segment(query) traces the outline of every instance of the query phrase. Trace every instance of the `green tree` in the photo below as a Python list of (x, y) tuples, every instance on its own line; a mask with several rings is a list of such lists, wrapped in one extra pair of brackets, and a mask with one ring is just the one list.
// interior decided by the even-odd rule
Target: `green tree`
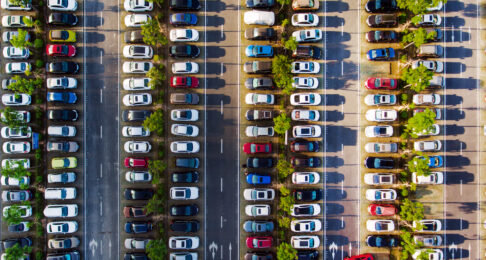
[(24, 259), (24, 257), (26, 254), (30, 254), (32, 250), (32, 247), (28, 246), (20, 247), (20, 245), (19, 244), (15, 244), (15, 245), (5, 250), (6, 258), (6, 260), (15, 260)]
[(435, 119), (436, 115), (433, 111), (427, 108), (424, 112), (418, 113), (416, 113), (413, 117), (409, 118), (405, 127), (404, 131), (414, 138), (416, 138), (421, 134), (430, 132), (432, 128), (435, 123)]
[(149, 160), (148, 165), (148, 170), (152, 175), (152, 183), (156, 185), (160, 183), (160, 179), (164, 176), (163, 174), (167, 167), (167, 163), (162, 160)]
[(402, 43), (407, 44), (404, 48), (406, 48), (410, 45), (413, 44), (418, 48), (423, 44), (436, 37), (437, 33), (436, 31), (432, 31), (428, 33), (425, 29), (421, 27), (416, 30), (405, 30), (402, 37)]
[(294, 87), (292, 85), (291, 62), (291, 61), (287, 56), (283, 55), (276, 55), (272, 62), (272, 73), (274, 76), (274, 80), (277, 87), (281, 89), (284, 94), (290, 94), (294, 91)]
[(36, 39), (34, 40), (34, 44), (33, 44), (35, 49), (41, 49), (44, 45), (44, 43), (42, 39)]
[(12, 46), (19, 48), (25, 48), (31, 46), (32, 46), (32, 44), (31, 42), (26, 40), (28, 32), (27, 31), (22, 29), (18, 29), (18, 35), (14, 36), (10, 39), (10, 44), (11, 42)]
[(408, 222), (418, 221), (423, 219), (424, 217), (424, 207), (422, 203), (418, 202), (414, 202), (407, 198), (406, 198), (401, 201), (400, 209), (400, 213), (399, 214), (401, 219)]
[(21, 77), (17, 75), (12, 78), (12, 79), (16, 81), (12, 83), (6, 87), (10, 90), (14, 91), (17, 93), (25, 93), (29, 95), (32, 95), (35, 90), (42, 87), (43, 83), (43, 81), (41, 78), (29, 79)]
[(30, 0), (9, 0), (9, 2), (13, 5), (22, 6), (20, 7), (24, 8), (31, 4), (33, 2)]
[(414, 14), (423, 14), (427, 13), (427, 8), (435, 6), (440, 2), (446, 3), (448, 1), (446, 0), (412, 0), (414, 1), (406, 0), (397, 0), (397, 4), (400, 9), (404, 9), (408, 10)]
[(287, 161), (284, 154), (280, 154), (278, 160), (276, 167), (278, 174), (279, 178), (281, 181), (285, 180), (287, 176), (291, 175), (294, 171), (294, 169), (291, 164), (291, 163)]
[(7, 163), (6, 166), (1, 168), (0, 170), (0, 174), (3, 176), (14, 178), (18, 178), (17, 179), (25, 176), (29, 176), (32, 174), (24, 168), (23, 164), (23, 160), (22, 162), (18, 161), (20, 162), (15, 162), (11, 165)]
[(144, 208), (146, 210), (147, 214), (154, 213), (159, 214), (163, 214), (164, 212), (166, 198), (165, 200), (165, 190), (160, 187), (158, 187), (155, 191), (155, 192), (151, 199), (150, 198)]
[(281, 187), (280, 190), (279, 206), (279, 210), (280, 210), (288, 214), (289, 216), (291, 213), (291, 209), (294, 204), (295, 204), (295, 200), (293, 196), (291, 195), (289, 190), (287, 188), (283, 187)]
[(163, 67), (162, 63), (151, 68), (145, 75), (152, 80), (149, 82), (149, 86), (153, 89), (154, 89), (159, 86), (161, 86), (166, 79), (166, 75), (163, 73), (164, 69), (164, 65)]
[(292, 220), (292, 219), (288, 218), (290, 217), (281, 216), (278, 219), (278, 223), (280, 228), (288, 229), (290, 228), (290, 224)]
[(274, 124), (274, 128), (275, 132), (282, 135), (291, 128), (291, 118), (286, 115), (288, 114), (284, 113), (282, 113), (277, 116), (273, 118)]
[(160, 239), (152, 240), (147, 244), (146, 251), (149, 258), (153, 260), (164, 260), (167, 254), (167, 247), (166, 243), (163, 238)]
[(289, 50), (294, 51), (297, 49), (298, 42), (297, 42), (295, 37), (293, 36), (292, 36), (287, 39), (283, 38), (281, 39), (282, 45), (283, 45), (285, 49)]
[(426, 176), (430, 175), (430, 169), (428, 165), (429, 161), (429, 157), (427, 156), (423, 156), (423, 159), (417, 156), (408, 162), (408, 168), (410, 172), (414, 172), (419, 176)]
[(290, 244), (285, 242), (281, 242), (277, 247), (277, 259), (282, 260), (292, 260), (297, 259), (297, 250), (293, 248)]
[(164, 119), (163, 110), (159, 109), (153, 112), (149, 117), (145, 119), (142, 125), (147, 129), (152, 132), (155, 132), (158, 136), (162, 136), (164, 131)]
[(403, 260), (408, 260), (418, 247), (416, 243), (414, 242), (412, 234), (406, 230), (402, 229), (402, 231), (400, 234), (400, 240), (401, 240), (400, 244), (402, 245), (401, 256), (400, 258)]
[(4, 113), (4, 116), (0, 118), (0, 122), (5, 125), (11, 128), (16, 128), (20, 127), (22, 128), (26, 127), (26, 123), (21, 119), (18, 112), (10, 107), (6, 107), (2, 110), (0, 110), (0, 113)]
[(425, 66), (421, 65), (419, 67), (415, 69), (409, 68), (406, 69), (402, 72), (401, 77), (402, 80), (408, 84), (404, 87), (408, 87), (412, 90), (418, 93), (422, 91), (428, 87), (431, 80), (433, 76), (433, 72), (429, 70), (425, 67)]
[(146, 1), (151, 2), (157, 4), (158, 7), (161, 8), (163, 3), (164, 3), (164, 0), (148, 0)]
[(143, 36), (143, 41), (147, 44), (155, 46), (165, 45), (169, 42), (168, 41), (166, 37), (162, 32), (159, 21), (155, 17), (152, 19), (148, 20), (145, 24), (141, 26), (141, 33)]
[(8, 225), (12, 225), (19, 224), (23, 220), (21, 216), (22, 214), (25, 210), (21, 208), (20, 208), (19, 204), (13, 204), (2, 214), (4, 214), (4, 218), (3, 218), (7, 223)]

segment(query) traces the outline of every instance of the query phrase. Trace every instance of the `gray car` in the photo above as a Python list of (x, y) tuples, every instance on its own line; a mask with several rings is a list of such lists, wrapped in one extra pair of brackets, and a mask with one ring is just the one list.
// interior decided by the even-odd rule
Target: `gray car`
[(248, 78), (245, 82), (245, 87), (248, 89), (272, 89), (274, 88), (273, 81), (271, 78), (267, 77), (260, 77), (256, 78)]
[(47, 151), (52, 152), (76, 152), (79, 148), (79, 146), (77, 142), (71, 141), (65, 141), (61, 142), (48, 142), (47, 145)]
[(143, 122), (146, 118), (150, 116), (152, 112), (147, 110), (124, 110), (122, 114), (122, 118), (124, 122)]
[(57, 254), (48, 254), (46, 258), (46, 260), (79, 260), (80, 258), (80, 253), (77, 251), (71, 251), (73, 252), (68, 252)]
[(48, 240), (48, 248), (53, 249), (67, 249), (79, 247), (80, 241), (77, 237), (66, 237), (64, 238), (53, 238)]

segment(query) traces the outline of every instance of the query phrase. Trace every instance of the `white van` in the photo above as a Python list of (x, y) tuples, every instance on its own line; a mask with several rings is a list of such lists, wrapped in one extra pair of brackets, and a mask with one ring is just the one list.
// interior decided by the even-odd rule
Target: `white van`
[(49, 126), (47, 131), (49, 136), (68, 137), (74, 137), (76, 134), (76, 127), (72, 126), (68, 126), (67, 125), (63, 126)]
[(69, 199), (75, 199), (76, 197), (76, 188), (72, 187), (63, 187), (59, 188), (46, 188), (45, 191), (44, 195), (45, 199), (56, 199), (60, 200)]

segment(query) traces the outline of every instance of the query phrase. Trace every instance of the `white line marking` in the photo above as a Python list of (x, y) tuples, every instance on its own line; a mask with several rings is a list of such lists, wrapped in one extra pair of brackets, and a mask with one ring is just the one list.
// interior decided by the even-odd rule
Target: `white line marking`
[(463, 230), (463, 220), (464, 219), (460, 218), (460, 230)]
[(220, 145), (221, 143), (220, 148), (220, 152), (222, 155), (223, 151), (223, 139), (220, 139)]
[(103, 103), (103, 92), (102, 91), (104, 90), (100, 89), (100, 103)]
[(101, 11), (100, 16), (100, 26), (104, 25), (103, 24), (103, 11)]
[[(238, 176), (240, 168), (240, 148), (239, 150), (240, 144), (240, 140), (241, 138), (239, 130), (238, 132), (238, 136), (236, 150), (237, 150), (236, 171), (236, 176)], [(237, 0), (236, 4), (238, 7), (238, 32), (241, 36), (241, 6)], [(240, 194), (241, 193), (237, 192), (237, 216), (241, 215), (240, 214)], [(241, 217), (238, 221), (236, 238), (239, 239), (240, 233), (240, 224)], [(238, 113), (241, 113), (240, 100), (241, 99), (237, 98)], [(241, 64), (241, 56), (238, 50), (237, 55), (238, 59), (236, 64)], [(240, 190), (240, 178), (236, 178), (237, 184), (237, 190)], [(240, 118), (241, 117), (237, 116), (237, 129), (240, 129)], [(235, 252), (239, 252), (239, 243), (235, 243)], [(240, 81), (240, 71), (241, 70), (237, 69), (237, 77), (239, 83)], [(241, 48), (241, 37), (237, 37), (238, 39), (238, 47)], [(240, 97), (240, 88), (237, 88), (238, 97)], [(235, 257), (238, 259), (238, 256)], [(231, 256), (231, 249), (230, 254)]]
[(221, 103), (220, 108), (220, 110), (222, 116), (224, 112), (223, 109), (223, 101), (222, 99), (220, 105)]
[(221, 254), (221, 259), (223, 259), (223, 245), (220, 246), (221, 250), (220, 252), (221, 252), (220, 256)]
[(223, 178), (220, 178), (220, 191), (223, 192)]
[(224, 26), (222, 23), (221, 28), (221, 39), (225, 38), (224, 37)]
[(344, 250), (342, 245), (341, 248), (341, 259), (344, 259)]
[(220, 228), (223, 229), (223, 216), (220, 216)]
[(341, 27), (341, 36), (345, 35), (344, 34), (344, 22), (342, 22)]
[(101, 49), (100, 54), (100, 64), (103, 64), (103, 52)]
[(344, 181), (342, 181), (341, 184), (341, 193), (344, 194)]
[(344, 61), (341, 61), (341, 76), (344, 75)]
[(341, 220), (341, 228), (344, 228), (344, 218), (342, 215)]
[(220, 76), (222, 76), (224, 71), (224, 64), (225, 63), (221, 62), (221, 69)]
[(461, 141), (460, 146), (460, 154), (462, 157), (463, 151), (463, 145)]
[(104, 138), (103, 137), (103, 127), (101, 124), (100, 129), (100, 139)]
[[(469, 25), (468, 30), (469, 34), (469, 38), (468, 43), (471, 44), (471, 37), (472, 39), (471, 34), (471, 28)], [(479, 8), (478, 9), (479, 11)]]
[(460, 111), (462, 115), (464, 113), (463, 108), (463, 104), (461, 100), (460, 107)]
[(99, 196), (99, 202), (102, 202), (98, 205), (100, 205), (100, 210), (99, 215), (102, 216), (103, 214), (103, 207), (102, 198), (103, 197)]
[(463, 193), (463, 182), (464, 181), (460, 180), (460, 193), (461, 197)]
[[(207, 80), (206, 76), (207, 68), (207, 8), (208, 2), (204, 6), (204, 109), (205, 113), (204, 122), (204, 175), (204, 183), (207, 183), (206, 179), (207, 158), (206, 154), (207, 154), (207, 124), (207, 94), (206, 96), (207, 88)], [(204, 254), (206, 257), (207, 239), (207, 211), (205, 210), (207, 207), (207, 192), (205, 192), (204, 201), (204, 232), (205, 236), (204, 243)], [(205, 185), (205, 191), (207, 188)]]
[[(87, 175), (88, 174), (83, 174), (83, 210), (84, 208), (83, 215), (83, 219), (84, 225), (83, 223), (84, 237), (84, 252), (88, 252), (88, 245), (87, 240), (88, 236), (87, 229), (87, 212), (88, 210), (86, 206), (87, 204)], [(83, 24), (82, 28), (83, 32), (83, 49), (84, 47), (83, 56), (83, 92), (86, 96), (86, 72), (87, 68), (86, 57), (86, 43), (87, 39), (86, 34), (86, 23), (87, 19), (83, 19)], [(87, 152), (85, 148), (83, 149), (84, 162), (83, 165), (84, 173), (87, 173), (87, 169), (86, 156)], [(86, 146), (86, 131), (83, 131), (83, 140), (84, 148)], [(85, 97), (83, 100), (83, 108), (86, 113), (86, 103), (87, 101)], [(83, 17), (86, 17), (86, 5), (83, 5)], [(86, 115), (83, 118), (83, 125), (86, 126)], [(117, 180), (120, 178), (116, 178)], [(118, 24), (119, 26), (119, 21)]]
[(345, 154), (344, 153), (344, 144), (341, 144), (341, 155)]
[(100, 180), (103, 176), (103, 168), (101, 163), (100, 166)]
[(341, 105), (341, 111), (344, 117), (344, 101)]
[(463, 40), (463, 35), (462, 28), (459, 28), (459, 29), (460, 36), (459, 34), (460, 38), (459, 36), (460, 39), (461, 44)]

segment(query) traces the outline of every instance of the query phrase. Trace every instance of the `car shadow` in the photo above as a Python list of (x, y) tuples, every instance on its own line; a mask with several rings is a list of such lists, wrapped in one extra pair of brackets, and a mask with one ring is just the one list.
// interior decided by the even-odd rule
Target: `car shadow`
[(329, 12), (339, 12), (339, 13), (350, 10), (349, 9), (349, 4), (341, 1), (326, 1), (326, 11)]
[(445, 42), (455, 42), (460, 41), (464, 42), (465, 41), (469, 41), (471, 37), (470, 33), (463, 30), (453, 29), (449, 29), (451, 30), (447, 30), (443, 31), (445, 40)]
[(324, 22), (324, 27), (332, 27), (336, 28), (341, 26), (344, 25), (345, 21), (344, 18), (343, 18), (336, 16), (327, 16), (323, 18)]
[[(85, 20), (86, 27), (98, 27), (103, 25), (104, 23), (104, 18), (101, 17), (97, 15), (88, 15), (83, 17)], [(78, 21), (78, 24), (82, 23), (82, 21)], [(123, 23), (125, 22), (123, 21), (122, 21)], [(79, 20), (79, 17), (78, 18)]]
[(443, 104), (445, 100), (445, 104), (447, 104), (449, 106), (454, 106), (459, 105), (463, 102), (463, 98), (462, 97), (455, 94), (453, 95), (445, 95), (442, 97), (443, 101), (442, 102)]
[(331, 106), (337, 106), (342, 104), (346, 101), (344, 96), (337, 94), (329, 94), (324, 96), (324, 104), (322, 105)]
[[(227, 6), (226, 3), (225, 3), (221, 1), (216, 1), (212, 2), (206, 2), (206, 7), (203, 7), (200, 9), (204, 10), (204, 8), (206, 12), (218, 12), (226, 9)], [(232, 4), (231, 6), (233, 6)]]
[(464, 10), (464, 6), (465, 6), (463, 2), (461, 1), (452, 1), (448, 0), (446, 5), (445, 12), (457, 12), (463, 10)]
[(216, 58), (220, 58), (226, 55), (226, 53), (225, 49), (222, 48), (217, 46), (207, 46), (206, 49), (206, 55), (207, 57)]
[(449, 185), (456, 184), (467, 184), (474, 181), (474, 175), (471, 173), (463, 171), (447, 171), (445, 172), (444, 173), (444, 180), (445, 184)]
[(458, 16), (448, 16), (446, 17), (442, 17), (445, 21), (445, 27), (448, 28), (454, 28), (461, 27), (465, 25), (465, 19), (461, 18)]
[(459, 245), (465, 242), (466, 238), (464, 236), (457, 234), (451, 234), (447, 233), (443, 236), (444, 238), (444, 245), (453, 245), (451, 244)]
[(351, 39), (351, 34), (347, 32), (341, 32), (343, 33), (336, 31), (326, 31), (325, 34), (326, 39), (326, 43), (329, 45), (336, 43), (340, 43), (344, 42), (352, 40)]
[(327, 172), (325, 173), (324, 174), (324, 182), (327, 183), (331, 183), (336, 184), (341, 182), (344, 181), (344, 175), (340, 173), (336, 172)]
[[(225, 80), (219, 77), (212, 77), (210, 78), (206, 78), (206, 88), (209, 89), (218, 89), (223, 87), (226, 85)], [(202, 78), (199, 80), (203, 80)]]
[(325, 214), (328, 215), (342, 214), (344, 211), (344, 206), (340, 205), (342, 204), (332, 203), (326, 203), (325, 206), (326, 211)]
[(445, 151), (446, 152), (458, 152), (467, 148), (466, 145), (466, 143), (459, 140), (447, 140), (443, 141), (443, 148)]
[(332, 231), (336, 231), (341, 230), (345, 228), (345, 222), (339, 219), (327, 218), (325, 221), (325, 230)]
[(478, 79), (470, 78), (446, 78), (446, 85), (447, 89), (467, 89), (472, 90), (477, 88), (477, 85), (479, 81)]
[(224, 24), (225, 20), (224, 18), (216, 15), (206, 16), (206, 24), (208, 27), (211, 26), (216, 27), (220, 26)]
[(442, 224), (443, 230), (451, 231), (456, 230), (465, 230), (469, 228), (469, 223), (467, 220), (459, 219), (438, 219), (440, 220)]
[(464, 63), (458, 62), (445, 62), (444, 67), (445, 65), (445, 72), (448, 74), (458, 74), (462, 72), (465, 72), (466, 68), (467, 67), (462, 64)]
[(353, 146), (357, 144), (357, 131), (347, 127), (341, 126), (332, 125), (328, 125), (326, 128), (326, 135), (333, 138), (328, 138), (326, 148), (326, 152), (336, 152), (341, 150), (341, 146)]
[[(207, 62), (206, 65), (206, 75), (222, 75), (226, 70), (225, 64), (223, 63), (211, 62)], [(201, 80), (204, 80), (204, 78), (201, 78)]]
[(105, 35), (97, 32), (85, 32), (85, 36), (87, 44), (88, 43), (97, 43), (104, 42), (105, 40)]
[(347, 198), (347, 193), (345, 190), (337, 189), (330, 189), (328, 188), (325, 192), (325, 194), (327, 201), (340, 201)]
[(341, 48), (337, 47), (333, 48), (334, 47), (328, 47), (327, 52), (326, 60), (330, 61), (335, 60), (340, 61), (349, 58), (351, 54), (351, 52), (342, 48), (343, 46), (339, 47)]
[(104, 4), (103, 2), (95, 1), (85, 1), (84, 3), (84, 7), (85, 9), (90, 11), (91, 12), (99, 12), (104, 10)]
[(327, 110), (329, 111), (325, 111), (326, 115), (326, 121), (329, 122), (336, 122), (340, 121), (344, 119), (344, 115), (341, 111), (335, 110)]
[[(224, 41), (226, 37), (226, 34), (222, 33), (222, 31), (220, 30), (207, 30), (205, 33), (204, 40), (205, 38), (206, 42), (217, 42)], [(200, 38), (201, 40), (201, 37)]]
[(454, 120), (456, 121), (461, 120), (465, 118), (465, 114), (464, 112), (457, 109), (446, 109), (446, 113), (444, 113), (445, 117), (444, 116), (444, 120)]
[(445, 127), (444, 127), (446, 135), (454, 135), (452, 136), (464, 134), (465, 130), (464, 127), (460, 126), (456, 125), (458, 124), (455, 124), (451, 125), (445, 125)]
[(445, 50), (445, 58), (461, 58), (472, 57), (472, 49), (468, 48), (465, 48), (462, 46), (458, 47), (446, 47)]
[(457, 167), (459, 168), (470, 165), (471, 163), (470, 159), (466, 157), (462, 156), (455, 156), (447, 155), (445, 159), (446, 165), (443, 166), (446, 167)]

